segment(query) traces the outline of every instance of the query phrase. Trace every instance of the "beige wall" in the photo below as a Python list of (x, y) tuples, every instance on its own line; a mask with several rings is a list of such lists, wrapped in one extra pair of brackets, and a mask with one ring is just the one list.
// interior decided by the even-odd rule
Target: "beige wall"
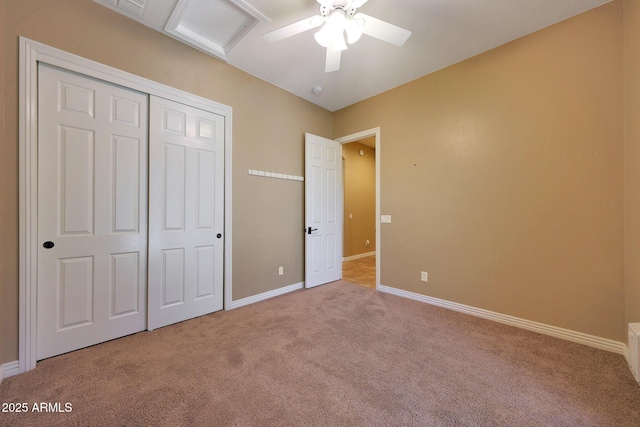
[[(342, 151), (344, 175), (344, 185), (343, 256), (347, 257), (375, 251), (375, 149), (357, 142), (344, 144)], [(361, 149), (364, 155), (358, 154)], [(374, 143), (376, 137), (371, 137)], [(365, 245), (368, 239), (369, 245)]]
[[(624, 340), (623, 243), (623, 66), (622, 3), (616, 1), (334, 113), (334, 138), (381, 126), (381, 214), (392, 214), (392, 223), (381, 225), (381, 284), (618, 341)], [(420, 270), (429, 272), (429, 283), (420, 282)]]
[(625, 283), (626, 323), (635, 322), (640, 322), (640, 3), (636, 0), (624, 0), (624, 7), (625, 78), (624, 80), (625, 92), (625, 216)]
[[(234, 300), (303, 281), (303, 183), (253, 177), (246, 172), (250, 168), (279, 171), (303, 175), (303, 150), (304, 132), (311, 132), (326, 137), (332, 137), (332, 114), (327, 111), (213, 58), (111, 11), (89, 0), (8, 0), (2, 2), (6, 19), (1, 28), (3, 32), (4, 68), (2, 78), (6, 89), (0, 117), (6, 123), (0, 147), (2, 171), (0, 175), (0, 233), (2, 237), (0, 273), (0, 299), (3, 305), (0, 323), (2, 330), (1, 362), (17, 360), (18, 302), (18, 136), (17, 132), (18, 108), (18, 36), (23, 36), (46, 44), (233, 107), (233, 267)], [(284, 276), (278, 276), (278, 266), (285, 266)]]

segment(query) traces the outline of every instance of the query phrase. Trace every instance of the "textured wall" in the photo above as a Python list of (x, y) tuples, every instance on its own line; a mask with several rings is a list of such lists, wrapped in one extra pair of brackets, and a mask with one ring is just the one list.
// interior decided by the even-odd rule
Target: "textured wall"
[[(344, 167), (344, 227), (343, 256), (347, 257), (375, 251), (375, 149), (357, 142), (342, 145)], [(369, 240), (369, 247), (364, 243)], [(364, 155), (358, 154), (361, 149)]]
[[(381, 126), (381, 214), (392, 214), (392, 223), (381, 225), (381, 284), (589, 334), (622, 341), (624, 337), (623, 240), (623, 100), (622, 3), (613, 2), (334, 113), (334, 137)], [(429, 284), (420, 281), (420, 271), (429, 271)]]
[[(18, 74), (18, 37), (23, 36), (149, 79), (229, 105), (233, 108), (233, 279), (235, 300), (303, 281), (303, 183), (252, 177), (246, 173), (249, 168), (280, 171), (298, 175), (303, 175), (304, 132), (310, 132), (327, 137), (332, 137), (332, 114), (304, 100), (107, 9), (89, 0), (22, 0), (4, 1), (5, 23), (0, 28), (3, 32), (4, 66), (2, 77), (5, 89), (3, 118), (6, 124), (0, 144), (2, 170), (0, 186), (0, 235), (3, 239), (2, 252), (0, 300), (3, 305), (0, 324), (3, 329), (2, 362), (17, 360), (18, 304)], [(278, 276), (278, 266), (285, 266), (285, 275)]]
[(626, 323), (635, 322), (640, 322), (640, 3), (636, 0), (624, 0), (625, 85), (625, 232), (625, 285)]

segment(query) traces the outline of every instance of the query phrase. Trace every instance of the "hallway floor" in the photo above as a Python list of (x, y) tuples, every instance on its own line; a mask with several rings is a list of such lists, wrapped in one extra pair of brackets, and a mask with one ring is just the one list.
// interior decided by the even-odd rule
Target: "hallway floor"
[(343, 262), (343, 276), (342, 280), (355, 284), (375, 289), (376, 285), (376, 255), (367, 257)]

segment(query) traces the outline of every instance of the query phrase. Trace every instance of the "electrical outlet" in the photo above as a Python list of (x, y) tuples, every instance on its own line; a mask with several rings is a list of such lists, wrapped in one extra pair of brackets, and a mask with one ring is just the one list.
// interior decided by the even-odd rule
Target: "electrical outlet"
[(278, 273), (279, 275), (283, 275), (284, 273), (284, 269), (283, 267), (279, 267)]
[(428, 272), (423, 272), (425, 271), (421, 272), (421, 280), (425, 282), (428, 282)]

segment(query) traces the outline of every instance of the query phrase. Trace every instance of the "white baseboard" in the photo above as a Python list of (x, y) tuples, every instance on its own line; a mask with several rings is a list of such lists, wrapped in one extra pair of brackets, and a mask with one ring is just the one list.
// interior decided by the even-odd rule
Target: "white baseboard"
[(367, 257), (374, 256), (376, 255), (376, 251), (371, 251), (373, 252), (369, 252), (355, 255), (347, 257), (343, 257), (342, 260), (343, 262), (348, 261), (350, 261)]
[(15, 361), (5, 363), (0, 366), (0, 385), (5, 377), (6, 378), (16, 375), (20, 373), (19, 368), (19, 363), (17, 360)]
[(297, 283), (287, 286), (263, 293), (231, 302), (231, 306), (227, 309), (233, 309), (237, 308), (272, 298), (281, 295), (304, 288), (304, 282)]
[(377, 290), (387, 293), (441, 307), (471, 315), (547, 335), (619, 354), (625, 355), (625, 343), (595, 336), (515, 317), (469, 306), (444, 300), (383, 285), (379, 285)]

